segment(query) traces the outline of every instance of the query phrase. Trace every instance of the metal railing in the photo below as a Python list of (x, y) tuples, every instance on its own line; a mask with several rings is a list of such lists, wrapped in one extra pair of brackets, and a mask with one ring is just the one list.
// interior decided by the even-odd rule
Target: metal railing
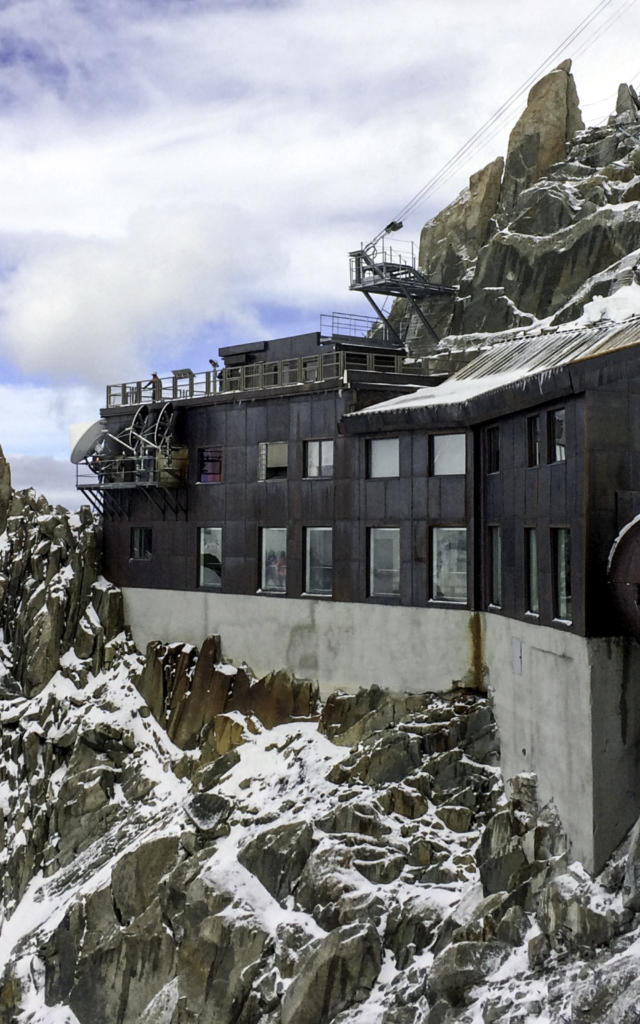
[(420, 367), (404, 365), (404, 355), (400, 352), (377, 352), (339, 350), (269, 362), (260, 362), (225, 368), (220, 371), (210, 370), (179, 377), (175, 376), (110, 385), (106, 388), (106, 408), (212, 397), (218, 394), (265, 389), (339, 379), (344, 376), (345, 371), (354, 370), (376, 373), (421, 373)]

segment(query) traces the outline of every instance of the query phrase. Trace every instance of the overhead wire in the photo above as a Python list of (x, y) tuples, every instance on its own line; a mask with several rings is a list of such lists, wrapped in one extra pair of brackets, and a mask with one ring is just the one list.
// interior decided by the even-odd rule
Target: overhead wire
[(460, 160), (461, 156), (466, 156), (469, 150), (478, 139), (500, 119), (502, 119), (514, 104), (535, 81), (540, 73), (548, 68), (561, 52), (584, 32), (593, 22), (614, 0), (601, 0), (596, 6), (548, 56), (530, 74), (527, 78), (503, 103), (494, 113), (463, 145), (403, 208), (393, 220), (401, 220), (423, 199)]
[[(513, 106), (537, 79), (540, 74), (549, 69), (560, 53), (577, 40), (591, 27), (596, 20), (615, 0), (601, 0), (535, 69), (527, 78), (503, 103), (483, 125), (475, 132), (405, 205), (397, 215), (393, 218), (393, 222), (399, 223), (456, 171), (461, 164), (465, 162), (499, 132), (506, 117)], [(600, 24), (578, 49), (578, 56), (583, 53), (614, 23), (634, 4), (637, 0), (624, 0), (622, 6), (612, 12), (605, 22)], [(382, 236), (383, 231), (376, 236), (376, 240)]]

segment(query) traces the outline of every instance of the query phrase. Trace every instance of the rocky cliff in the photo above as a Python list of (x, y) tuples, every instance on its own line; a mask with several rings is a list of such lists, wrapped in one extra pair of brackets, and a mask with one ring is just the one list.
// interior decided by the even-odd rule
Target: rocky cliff
[(257, 681), (246, 666), (225, 665), (215, 636), (198, 651), (184, 644), (152, 645), (144, 658), (135, 650), (123, 625), (120, 593), (99, 577), (96, 528), (88, 512), (73, 516), (28, 492), (11, 493), (6, 464), (0, 459), (1, 568), (0, 805), (0, 1023), (5, 1024), (448, 1024), (539, 1021), (609, 1024), (637, 1020), (640, 975), (640, 828), (597, 880), (570, 861), (553, 808), (538, 806), (534, 777), (514, 779), (507, 798), (498, 766), (497, 735), (487, 698), (468, 692), (402, 697), (373, 688), (351, 696), (336, 694), (320, 709), (314, 687), (277, 672)]
[[(640, 256), (640, 102), (633, 88), (623, 84), (619, 87), (616, 110), (605, 126), (584, 128), (576, 89), (568, 60), (532, 87), (525, 110), (511, 132), (506, 159), (499, 158), (471, 176), (469, 188), (422, 228), (419, 263), (429, 276), (460, 288), (456, 296), (432, 300), (425, 308), (446, 349), (449, 337), (546, 323), (557, 324), (577, 319), (594, 295), (604, 296), (635, 280)], [(415, 319), (408, 336), (413, 355), (427, 354), (435, 348)], [(405, 312), (402, 304), (396, 302), (395, 317)]]

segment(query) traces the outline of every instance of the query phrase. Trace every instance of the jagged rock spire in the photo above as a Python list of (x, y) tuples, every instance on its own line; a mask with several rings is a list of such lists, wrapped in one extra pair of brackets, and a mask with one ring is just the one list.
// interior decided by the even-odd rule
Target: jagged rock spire
[(571, 61), (567, 60), (537, 82), (529, 92), (527, 106), (510, 134), (501, 193), (501, 207), (506, 213), (510, 212), (519, 193), (534, 184), (551, 165), (565, 159), (566, 145), (584, 125), (581, 115), (578, 96), (571, 70)]

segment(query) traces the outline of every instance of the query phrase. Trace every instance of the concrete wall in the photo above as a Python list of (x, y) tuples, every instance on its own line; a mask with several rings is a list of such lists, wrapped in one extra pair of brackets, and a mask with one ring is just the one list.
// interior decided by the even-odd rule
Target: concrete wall
[(225, 658), (236, 663), (246, 661), (258, 676), (284, 665), (300, 677), (318, 679), (323, 696), (338, 688), (350, 691), (375, 684), (401, 692), (442, 691), (456, 684), (476, 686), (483, 679), (492, 694), (500, 736), (502, 769), (507, 780), (523, 770), (537, 773), (540, 800), (554, 802), (570, 841), (572, 856), (596, 872), (640, 814), (640, 646), (632, 640), (590, 638), (497, 615), (457, 610), (206, 593), (126, 588), (124, 594), (126, 619), (141, 650), (151, 640), (179, 640), (200, 645), (207, 634), (220, 633)]
[(593, 872), (599, 870), (640, 814), (640, 648), (636, 642), (620, 638), (582, 638), (570, 633), (492, 615), (484, 615), (484, 651), (489, 671), (488, 680), (500, 733), (502, 767), (506, 780), (521, 771), (537, 772), (540, 799), (554, 802), (570, 840), (571, 854)]
[(495, 615), (485, 615), (484, 651), (489, 671), (488, 682), (500, 735), (502, 769), (506, 780), (523, 771), (535, 772), (538, 777), (538, 793), (543, 804), (553, 800), (570, 839), (573, 857), (582, 860), (590, 870), (594, 862), (593, 835), (593, 791), (591, 677), (586, 640), (572, 634)]
[(179, 640), (200, 645), (207, 634), (220, 633), (225, 657), (235, 663), (246, 661), (258, 676), (284, 665), (300, 677), (318, 679), (324, 695), (338, 688), (351, 690), (376, 684), (396, 690), (413, 692), (448, 690), (456, 681), (467, 685), (473, 662), (471, 623), (474, 618), (466, 611), (334, 602), (309, 599), (286, 599), (246, 595), (225, 595), (203, 592), (124, 588), (125, 620), (130, 624), (138, 647), (143, 651), (150, 640)]
[(605, 638), (588, 642), (592, 676), (592, 742), (594, 773), (594, 846), (596, 863), (602, 863), (640, 815), (640, 645), (630, 638)]

